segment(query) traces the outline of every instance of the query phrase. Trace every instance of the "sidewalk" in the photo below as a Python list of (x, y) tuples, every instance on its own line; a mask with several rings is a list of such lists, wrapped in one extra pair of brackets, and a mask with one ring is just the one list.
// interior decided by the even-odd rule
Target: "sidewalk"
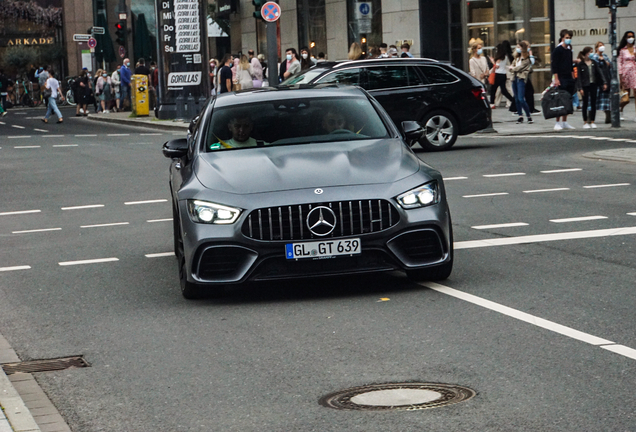
[[(596, 121), (597, 129), (583, 129), (584, 124), (581, 110), (575, 111), (573, 115), (568, 116), (568, 123), (576, 129), (570, 130), (554, 131), (555, 119), (545, 120), (541, 113), (532, 114), (533, 124), (527, 124), (524, 115), (524, 123), (519, 125), (516, 123), (518, 116), (509, 112), (507, 107), (502, 106), (492, 110), (492, 115), (493, 127), (498, 135), (520, 135), (550, 133), (568, 134), (575, 133), (583, 133), (592, 135), (601, 134), (605, 134), (609, 132), (632, 131), (636, 131), (636, 108), (633, 100), (631, 100), (629, 105), (624, 108), (623, 116), (625, 120), (621, 122), (621, 128), (612, 128), (610, 124), (605, 124), (605, 112), (597, 112), (596, 117)], [(539, 99), (535, 103), (535, 108), (541, 111), (541, 103)]]
[(160, 120), (155, 118), (154, 111), (150, 111), (149, 116), (133, 117), (131, 111), (125, 111), (125, 112), (96, 113), (92, 113), (88, 115), (88, 119), (96, 121), (145, 127), (155, 129), (177, 131), (186, 131), (189, 126), (189, 122), (185, 122), (170, 120)]

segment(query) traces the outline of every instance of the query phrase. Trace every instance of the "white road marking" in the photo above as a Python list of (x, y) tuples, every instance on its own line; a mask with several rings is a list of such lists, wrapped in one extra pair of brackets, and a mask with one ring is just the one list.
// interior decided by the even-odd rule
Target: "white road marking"
[(546, 192), (561, 191), (570, 190), (570, 188), (551, 188), (553, 189), (549, 189), (533, 190), (523, 191), (523, 193), (537, 193)]
[(111, 137), (115, 137), (130, 136), (130, 134), (107, 134), (107, 136)]
[(524, 176), (527, 174), (525, 173), (504, 173), (500, 174), (495, 174), (483, 175), (483, 177), (490, 178), (500, 177), (517, 176)]
[(512, 227), (526, 226), (530, 225), (527, 223), (519, 222), (517, 223), (512, 223), (496, 224), (488, 225), (472, 226), (471, 228), (480, 230), (485, 229), (505, 228)]
[(462, 196), (465, 198), (484, 197), (495, 196), (504, 195), (508, 195), (508, 193), (490, 193), (488, 194), (482, 194), (472, 195), (468, 195)]
[(62, 262), (57, 263), (61, 266), (69, 266), (86, 264), (101, 263), (119, 261), (119, 259), (114, 257), (110, 258), (95, 259), (87, 260), (74, 261)]
[(140, 136), (160, 136), (164, 134), (161, 133), (141, 133)]
[(560, 173), (569, 172), (582, 171), (582, 169), (580, 168), (571, 168), (569, 169), (559, 169), (551, 170), (539, 171), (542, 173), (547, 173), (545, 174), (552, 173)]
[(104, 207), (104, 205), (102, 204), (97, 204), (93, 205), (88, 205), (78, 206), (66, 207), (62, 207), (61, 210), (73, 210), (82, 209), (97, 208)]
[(40, 138), (58, 138), (66, 136), (64, 135), (47, 135), (43, 136), (38, 137)]
[(6, 138), (11, 139), (18, 139), (27, 138), (31, 138), (31, 136), (9, 136)]
[(24, 129), (26, 128), (24, 126), (16, 125), (11, 125), (13, 128)]
[(164, 257), (173, 256), (175, 255), (174, 252), (165, 252), (167, 253), (162, 253), (146, 254), (145, 256), (148, 258), (153, 258)]
[(583, 186), (583, 188), (589, 188), (587, 189), (596, 188), (615, 187), (622, 186), (627, 186), (631, 184), (629, 183), (621, 183), (617, 184), (611, 184), (599, 185), (595, 185)]
[(435, 291), (473, 304), (553, 332), (621, 355), (636, 360), (636, 350), (623, 345), (617, 344), (609, 340), (595, 336), (591, 334), (579, 331), (575, 329), (505, 306), (480, 297), (439, 284), (432, 282), (421, 282), (419, 284)]
[(57, 145), (53, 145), (52, 147), (76, 147), (79, 145), (77, 144), (61, 144)]
[(78, 137), (97, 137), (97, 134), (81, 134), (77, 135), (77, 134), (73, 136)]
[(155, 144), (157, 143), (149, 142), (130, 142), (127, 144), (132, 145), (144, 145)]
[(627, 213), (627, 215), (636, 216), (636, 212), (630, 212), (632, 213)]
[(14, 146), (15, 149), (19, 149), (36, 148), (40, 148), (42, 147), (38, 145), (35, 145), (31, 146)]
[(610, 139), (610, 141), (620, 142), (629, 141), (629, 139), (622, 139), (612, 138), (614, 139)]
[(597, 346), (614, 345), (615, 343), (609, 340), (576, 330), (572, 328), (511, 308), (474, 295), (432, 282), (421, 282), (419, 284), (433, 290), (485, 308), (519, 320), (586, 343)]
[(86, 228), (105, 227), (122, 225), (129, 225), (129, 223), (127, 222), (121, 222), (119, 223), (114, 223), (100, 224), (92, 225), (80, 226), (80, 228)]
[(4, 122), (0, 122), (1, 125), (6, 125), (6, 123)]
[(164, 219), (159, 219), (151, 220), (147, 220), (148, 223), (160, 222), (171, 221), (174, 219), (172, 218), (166, 218)]
[(48, 228), (46, 229), (24, 230), (22, 231), (13, 231), (12, 234), (16, 234), (33, 233), (39, 232), (56, 231), (62, 230), (62, 228)]
[(561, 240), (582, 239), (613, 236), (631, 235), (636, 234), (636, 227), (621, 227), (617, 228), (595, 230), (579, 231), (560, 233), (532, 235), (515, 237), (486, 239), (481, 240), (454, 242), (454, 248), (456, 250), (510, 245), (536, 243)]
[(34, 128), (35, 131), (47, 133), (50, 131), (40, 129)]
[(550, 220), (550, 222), (559, 223), (567, 223), (572, 222), (587, 221), (592, 220), (607, 219), (607, 217), (598, 215), (594, 216), (580, 217), (569, 218), (557, 219), (555, 219)]
[(467, 177), (450, 177), (448, 178), (443, 178), (444, 181), (457, 180), (463, 180), (469, 178)]
[(42, 211), (40, 210), (27, 210), (25, 211), (20, 211), (4, 212), (0, 213), (0, 216), (13, 215), (26, 214), (35, 213), (39, 213)]
[(12, 271), (21, 270), (31, 269), (31, 267), (27, 265), (22, 266), (4, 267), (0, 267), (0, 272), (8, 271)]
[(123, 203), (126, 205), (131, 205), (146, 204), (155, 203), (166, 202), (169, 200), (165, 199), (159, 199), (155, 200), (139, 201), (127, 202)]

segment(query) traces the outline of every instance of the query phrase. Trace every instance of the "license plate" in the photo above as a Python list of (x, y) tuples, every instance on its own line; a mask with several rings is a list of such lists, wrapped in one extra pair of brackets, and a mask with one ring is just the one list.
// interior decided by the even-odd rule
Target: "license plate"
[(286, 245), (286, 259), (319, 258), (329, 258), (335, 256), (361, 254), (361, 243), (359, 238), (350, 238), (352, 239), (333, 240), (329, 240), (314, 242), (292, 243)]

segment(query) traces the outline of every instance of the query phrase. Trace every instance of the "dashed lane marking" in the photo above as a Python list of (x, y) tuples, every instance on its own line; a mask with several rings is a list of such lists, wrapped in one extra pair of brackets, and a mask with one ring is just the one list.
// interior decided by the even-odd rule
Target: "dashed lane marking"
[(26, 129), (26, 127), (18, 125), (10, 125), (14, 128), (21, 129)]
[(119, 261), (119, 259), (115, 257), (114, 257), (109, 258), (94, 259), (86, 260), (73, 261), (61, 262), (57, 263), (61, 266), (67, 266), (82, 265), (86, 264), (103, 263), (110, 262)]
[(128, 205), (135, 205), (146, 204), (157, 203), (166, 202), (169, 200), (165, 199), (157, 199), (155, 200), (138, 201), (126, 202), (123, 204)]
[(517, 310), (465, 292), (432, 282), (421, 282), (419, 284), (435, 291), (473, 304), (499, 313), (524, 322), (579, 341), (593, 345), (624, 356), (636, 360), (636, 350), (600, 337), (571, 328), (546, 319)]
[(465, 198), (486, 197), (493, 196), (507, 195), (510, 193), (504, 192), (500, 193), (491, 193), (485, 194), (467, 195), (462, 196)]
[(97, 134), (75, 134), (77, 135), (73, 135), (76, 137), (97, 137)]
[(129, 136), (132, 134), (107, 134), (107, 136), (112, 137), (120, 137)]
[(39, 232), (58, 231), (63, 229), (61, 228), (47, 228), (45, 229), (23, 230), (21, 231), (13, 231), (12, 234), (18, 234), (35, 233)]
[(165, 222), (169, 221), (173, 221), (173, 218), (166, 218), (164, 219), (159, 219), (151, 220), (147, 220), (148, 223)]
[(562, 169), (548, 170), (540, 171), (540, 172), (545, 174), (554, 173), (562, 173), (569, 172), (582, 171), (582, 169), (580, 168), (571, 168), (567, 169)]
[(0, 216), (17, 215), (26, 214), (36, 213), (40, 213), (42, 211), (40, 210), (26, 210), (24, 211), (20, 211), (2, 212), (1, 211)]
[(463, 177), (459, 176), (461, 177), (455, 177), (443, 178), (444, 181), (459, 180), (464, 180), (469, 178), (467, 177)]
[(27, 265), (23, 265), (24, 266), (1, 267), (0, 268), (0, 272), (12, 271), (23, 270), (31, 269), (31, 267)]
[(34, 128), (34, 131), (42, 132), (46, 133), (50, 132), (49, 131), (41, 129)]
[(546, 192), (563, 191), (570, 190), (570, 188), (551, 188), (553, 189), (549, 189), (531, 190), (523, 191), (523, 193), (539, 193)]
[(611, 187), (628, 186), (631, 184), (629, 183), (620, 183), (618, 184), (612, 184), (598, 185), (594, 185), (584, 186), (582, 187), (588, 189), (595, 188), (602, 188)]
[(60, 147), (78, 147), (78, 144), (59, 144), (57, 145), (56, 145), (51, 146), (55, 148)]
[(140, 136), (161, 136), (164, 134), (160, 133), (141, 133)]
[(454, 242), (454, 250), (501, 246), (536, 243), (552, 241), (593, 238), (615, 236), (631, 235), (636, 234), (636, 227), (621, 227), (617, 228), (595, 230), (579, 231), (560, 233), (532, 235), (515, 237), (486, 239), (480, 240)]
[(80, 226), (80, 228), (88, 228), (105, 227), (116, 226), (125, 225), (129, 225), (129, 222), (122, 222), (118, 223), (114, 223), (100, 224), (90, 225)]
[(596, 216), (576, 217), (571, 218), (555, 219), (550, 220), (550, 222), (557, 223), (566, 223), (575, 222), (586, 221), (595, 220), (606, 219), (609, 217), (597, 215)]
[(72, 207), (62, 207), (61, 210), (77, 210), (81, 209), (98, 208), (104, 207), (104, 205), (102, 204), (95, 204), (93, 205), (71, 206)]
[(29, 136), (21, 135), (23, 136), (9, 136), (6, 138), (11, 139), (18, 139), (31, 138), (30, 134)]
[(483, 175), (483, 177), (490, 178), (502, 177), (515, 176), (524, 176), (527, 174), (525, 173), (504, 173), (500, 174), (491, 174)]
[(173, 253), (175, 252), (168, 252), (164, 253), (160, 253), (146, 254), (145, 256), (148, 258), (152, 258), (167, 257), (176, 255)]
[(15, 146), (12, 148), (18, 149), (22, 149), (37, 148), (41, 148), (41, 146), (37, 145), (33, 145), (35, 146)]
[(60, 138), (66, 136), (64, 135), (45, 135), (43, 136), (38, 137), (40, 138)]
[(629, 212), (631, 213), (627, 213), (627, 215), (634, 216), (636, 216), (636, 212)]
[(530, 224), (522, 222), (516, 222), (518, 223), (514, 223), (494, 224), (488, 225), (472, 226), (471, 228), (479, 230), (488, 229), (503, 228), (516, 227), (523, 226), (527, 226)]

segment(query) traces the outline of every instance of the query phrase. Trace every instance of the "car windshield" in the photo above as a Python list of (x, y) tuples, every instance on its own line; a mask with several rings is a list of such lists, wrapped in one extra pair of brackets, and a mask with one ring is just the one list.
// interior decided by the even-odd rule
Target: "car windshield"
[(206, 151), (214, 151), (255, 148), (261, 146), (293, 145), (383, 138), (388, 136), (387, 128), (378, 113), (365, 96), (341, 97), (302, 98), (279, 100), (237, 105), (214, 109), (206, 142)]
[(284, 86), (288, 85), (303, 84), (309, 84), (313, 79), (317, 77), (325, 71), (324, 67), (320, 69), (312, 68), (303, 73), (295, 75), (282, 82), (280, 85)]

